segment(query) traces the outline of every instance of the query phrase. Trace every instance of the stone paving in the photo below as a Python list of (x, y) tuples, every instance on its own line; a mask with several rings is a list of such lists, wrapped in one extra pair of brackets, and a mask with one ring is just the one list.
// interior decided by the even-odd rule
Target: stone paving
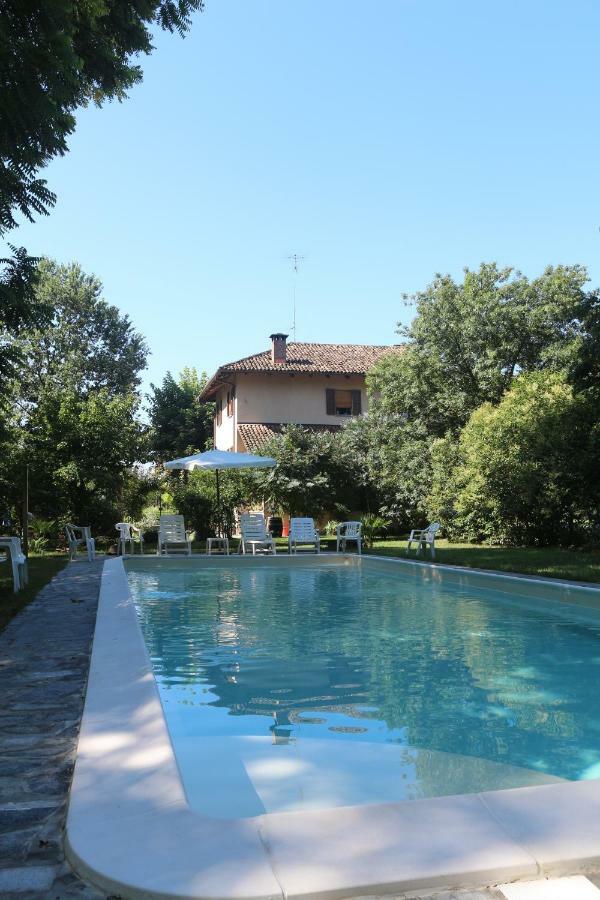
[[(83, 706), (96, 613), (102, 565), (102, 560), (91, 563), (79, 560), (63, 569), (0, 634), (0, 867), (0, 896), (6, 900), (99, 900), (108, 896), (79, 879), (65, 860), (62, 840), (69, 791)], [(498, 890), (443, 891), (427, 894), (403, 894), (402, 900), (490, 900), (504, 897)]]
[(70, 870), (64, 859), (62, 833), (83, 705), (98, 598), (102, 562), (77, 561), (66, 566), (0, 634), (0, 885), (0, 895), (4, 898), (99, 898), (104, 896), (81, 882)]

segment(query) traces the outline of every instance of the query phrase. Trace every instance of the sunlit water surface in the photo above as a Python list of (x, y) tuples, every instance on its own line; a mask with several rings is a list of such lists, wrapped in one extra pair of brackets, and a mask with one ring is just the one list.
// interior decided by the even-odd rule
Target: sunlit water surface
[(430, 584), (420, 573), (398, 566), (387, 572), (374, 567), (275, 563), (202, 569), (193, 565), (128, 563), (128, 575), (186, 791), (192, 807), (213, 816), (250, 816), (269, 811), (393, 801), (571, 779), (600, 777), (600, 614), (512, 593), (448, 583)]

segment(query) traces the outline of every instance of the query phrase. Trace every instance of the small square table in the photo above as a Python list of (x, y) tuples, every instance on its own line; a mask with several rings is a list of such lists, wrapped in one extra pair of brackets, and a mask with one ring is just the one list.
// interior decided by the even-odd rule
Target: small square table
[(214, 547), (215, 552), (224, 554), (225, 555), (229, 555), (229, 539), (226, 537), (209, 537), (207, 540), (207, 555), (212, 555)]

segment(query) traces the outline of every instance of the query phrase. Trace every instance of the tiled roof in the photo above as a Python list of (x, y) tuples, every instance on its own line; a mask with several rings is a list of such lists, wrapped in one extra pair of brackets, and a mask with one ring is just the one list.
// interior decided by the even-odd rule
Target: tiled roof
[(201, 395), (201, 399), (210, 399), (219, 383), (232, 373), (239, 372), (277, 372), (285, 374), (297, 373), (358, 375), (365, 374), (384, 353), (401, 351), (403, 345), (376, 345), (330, 344), (292, 342), (287, 344), (285, 364), (276, 364), (272, 362), (271, 349), (222, 365), (210, 380)]
[[(250, 453), (258, 451), (272, 438), (276, 435), (281, 433), (285, 425), (277, 423), (242, 423), (237, 426), (238, 436), (242, 439), (245, 446)], [(338, 425), (324, 425), (302, 424), (301, 427), (311, 431), (336, 431), (342, 426)]]

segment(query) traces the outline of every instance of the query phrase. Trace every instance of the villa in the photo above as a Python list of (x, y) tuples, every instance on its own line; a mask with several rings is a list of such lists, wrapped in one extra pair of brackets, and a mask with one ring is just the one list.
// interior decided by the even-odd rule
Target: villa
[(270, 334), (271, 348), (219, 367), (204, 389), (200, 399), (215, 402), (214, 445), (216, 449), (239, 452), (256, 452), (286, 424), (299, 424), (314, 430), (333, 430), (340, 427), (345, 419), (365, 413), (368, 403), (365, 381), (366, 373), (383, 354), (400, 351), (402, 346), (305, 343), (288, 342), (286, 333)]

